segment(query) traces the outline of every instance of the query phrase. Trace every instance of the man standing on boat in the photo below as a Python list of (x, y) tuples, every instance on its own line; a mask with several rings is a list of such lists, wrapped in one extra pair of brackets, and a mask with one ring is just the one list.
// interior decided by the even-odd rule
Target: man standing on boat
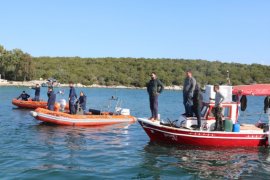
[(54, 92), (52, 87), (49, 87), (48, 90), (48, 94), (47, 92), (48, 98), (47, 105), (49, 110), (54, 111), (54, 107), (56, 99), (56, 94)]
[(70, 88), (69, 97), (69, 104), (70, 114), (76, 114), (76, 110), (75, 105), (76, 105), (77, 95), (74, 87), (74, 83), (72, 82), (69, 83)]
[(150, 105), (151, 114), (152, 114), (149, 120), (154, 121), (158, 119), (158, 98), (159, 94), (161, 94), (164, 88), (164, 86), (162, 82), (158, 79), (156, 74), (157, 73), (153, 72), (151, 74), (151, 79), (148, 84), (147, 87), (147, 91), (149, 95)]
[(214, 131), (223, 131), (224, 127), (223, 128), (222, 112), (222, 106), (221, 104), (224, 100), (224, 96), (221, 94), (219, 85), (214, 85), (214, 92), (216, 93), (215, 97), (214, 101), (215, 99), (215, 106), (213, 110), (214, 112), (213, 111), (216, 121)]
[(201, 125), (201, 112), (203, 97), (201, 92), (199, 83), (196, 83), (195, 89), (193, 95), (193, 113), (194, 111), (196, 118), (197, 116), (197, 125), (196, 129), (200, 129)]
[(34, 96), (33, 101), (40, 101), (40, 85), (38, 84), (37, 83), (35, 87), (32, 87), (30, 88), (35, 90), (35, 98)]
[(196, 81), (194, 77), (192, 76), (192, 72), (191, 70), (187, 70), (186, 73), (186, 77), (184, 81), (183, 92), (183, 103), (185, 108), (185, 112), (186, 113), (182, 114), (188, 117), (194, 116), (193, 115), (192, 111), (193, 99), (193, 95), (196, 83)]
[(80, 96), (76, 103), (77, 104), (76, 111), (77, 113), (80, 112), (80, 108), (83, 112), (83, 114), (86, 114), (86, 104), (87, 98), (83, 91), (81, 91), (80, 94)]

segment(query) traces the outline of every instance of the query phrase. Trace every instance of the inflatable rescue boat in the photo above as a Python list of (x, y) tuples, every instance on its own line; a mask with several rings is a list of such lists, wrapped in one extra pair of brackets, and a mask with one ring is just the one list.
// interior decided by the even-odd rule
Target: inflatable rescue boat
[[(12, 104), (20, 108), (31, 109), (43, 108), (47, 108), (47, 102), (45, 101), (34, 101), (30, 99), (27, 101), (15, 99), (13, 99), (12, 102)], [(69, 110), (69, 106), (64, 99), (61, 99), (60, 102), (56, 102), (55, 104), (55, 108), (53, 109), (57, 110), (62, 109), (62, 111), (67, 111)]]
[(35, 101), (29, 100), (27, 101), (14, 99), (12, 100), (12, 104), (20, 108), (33, 109), (40, 108), (38, 107), (42, 108), (46, 108), (47, 106), (47, 102), (45, 101)]
[(64, 112), (56, 111), (51, 111), (47, 109), (42, 108), (37, 108), (35, 111), (31, 111), (31, 115), (37, 119), (38, 120), (48, 123), (60, 125), (82, 126), (99, 126), (116, 124), (121, 123), (128, 123), (128, 124), (136, 122), (136, 118), (130, 115), (129, 116), (129, 111), (125, 111), (124, 113), (115, 114), (107, 113), (102, 113), (98, 115), (88, 114), (90, 115), (82, 115), (76, 114), (72, 115)]

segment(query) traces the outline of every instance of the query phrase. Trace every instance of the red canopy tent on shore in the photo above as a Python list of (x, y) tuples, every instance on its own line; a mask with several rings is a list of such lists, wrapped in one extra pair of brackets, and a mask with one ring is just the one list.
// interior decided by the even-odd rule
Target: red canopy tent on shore
[(255, 84), (251, 85), (241, 85), (233, 86), (233, 89), (232, 94), (236, 95), (240, 95), (255, 96), (270, 96), (270, 84)]

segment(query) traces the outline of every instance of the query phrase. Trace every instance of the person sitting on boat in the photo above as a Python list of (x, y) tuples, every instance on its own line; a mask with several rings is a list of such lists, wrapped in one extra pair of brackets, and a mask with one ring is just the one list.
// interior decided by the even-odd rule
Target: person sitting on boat
[[(215, 117), (216, 121), (214, 131), (223, 131), (224, 127), (223, 128), (222, 112), (222, 106), (221, 104), (224, 100), (224, 95), (221, 94), (219, 85), (214, 85), (214, 92), (216, 93), (215, 96), (215, 107), (213, 109), (213, 113)], [(212, 98), (211, 100), (213, 100)]]
[(21, 99), (20, 98), (24, 101), (28, 101), (28, 98), (31, 96), (24, 91), (22, 91), (22, 93), (20, 95), (17, 99)]
[(157, 76), (155, 72), (152, 72), (151, 75), (151, 79), (148, 84), (147, 87), (147, 91), (149, 95), (150, 105), (151, 112), (152, 116), (148, 119), (154, 121), (158, 119), (158, 98), (159, 94), (161, 94), (164, 88), (164, 86), (161, 81), (157, 78)]
[(182, 114), (188, 117), (192, 117), (192, 108), (193, 102), (192, 97), (193, 99), (193, 93), (195, 88), (196, 82), (195, 78), (192, 76), (192, 72), (191, 70), (187, 70), (186, 73), (186, 77), (184, 81), (183, 92), (183, 103), (185, 108), (185, 112), (186, 113)]
[(79, 107), (77, 108), (76, 109), (77, 112), (81, 110), (82, 110), (84, 115), (86, 112), (86, 106), (87, 96), (85, 96), (83, 91), (81, 91), (80, 94), (80, 96), (76, 103), (76, 105), (77, 103)]
[(69, 83), (70, 88), (69, 97), (69, 104), (70, 114), (76, 114), (76, 106), (75, 108), (77, 96), (74, 86), (74, 83), (72, 82)]
[(29, 87), (34, 90), (35, 90), (35, 97), (31, 100), (36, 101), (40, 101), (40, 85), (38, 84), (37, 83), (35, 87)]
[(197, 125), (196, 129), (200, 129), (201, 125), (201, 114), (202, 102), (203, 98), (200, 88), (200, 86), (197, 82), (196, 84), (193, 95), (193, 111), (195, 115), (197, 118)]
[(48, 94), (47, 92), (48, 98), (47, 105), (49, 110), (54, 111), (54, 107), (56, 99), (56, 94), (54, 92), (52, 87), (49, 87), (48, 90)]

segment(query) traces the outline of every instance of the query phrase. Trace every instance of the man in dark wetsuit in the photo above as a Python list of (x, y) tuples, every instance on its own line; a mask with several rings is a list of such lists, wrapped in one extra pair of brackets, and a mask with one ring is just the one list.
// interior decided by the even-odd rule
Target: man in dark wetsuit
[(147, 87), (147, 91), (149, 95), (150, 105), (151, 114), (152, 114), (149, 120), (154, 121), (158, 119), (158, 98), (159, 94), (161, 94), (164, 88), (164, 85), (162, 83), (157, 77), (155, 72), (152, 72), (151, 75), (151, 79), (148, 84)]
[(24, 101), (28, 101), (28, 99), (30, 96), (31, 95), (27, 94), (24, 90), (17, 99), (21, 99), (20, 98)]
[(36, 87), (32, 87), (30, 88), (35, 90), (35, 98), (34, 96), (33, 101), (40, 101), (40, 85), (38, 84), (36, 84)]
[(54, 92), (52, 87), (49, 87), (48, 90), (48, 94), (47, 92), (48, 98), (47, 105), (49, 110), (54, 111), (54, 107), (56, 99), (56, 94)]
[(69, 85), (70, 85), (69, 100), (69, 104), (70, 114), (76, 114), (76, 109), (75, 104), (76, 106), (77, 95), (74, 87), (74, 83), (72, 82), (71, 81)]
[(193, 111), (195, 115), (197, 118), (197, 125), (196, 129), (200, 129), (201, 125), (201, 114), (202, 102), (203, 98), (200, 88), (200, 86), (197, 82), (196, 84), (193, 95)]
[(194, 88), (195, 90), (196, 81), (194, 77), (192, 77), (192, 72), (193, 71), (189, 70), (187, 71), (186, 72), (186, 77), (184, 81), (183, 92), (183, 103), (185, 108), (185, 112), (186, 113), (182, 114), (188, 117), (191, 117), (193, 113), (192, 114), (192, 110), (193, 100), (192, 101), (193, 96)]

